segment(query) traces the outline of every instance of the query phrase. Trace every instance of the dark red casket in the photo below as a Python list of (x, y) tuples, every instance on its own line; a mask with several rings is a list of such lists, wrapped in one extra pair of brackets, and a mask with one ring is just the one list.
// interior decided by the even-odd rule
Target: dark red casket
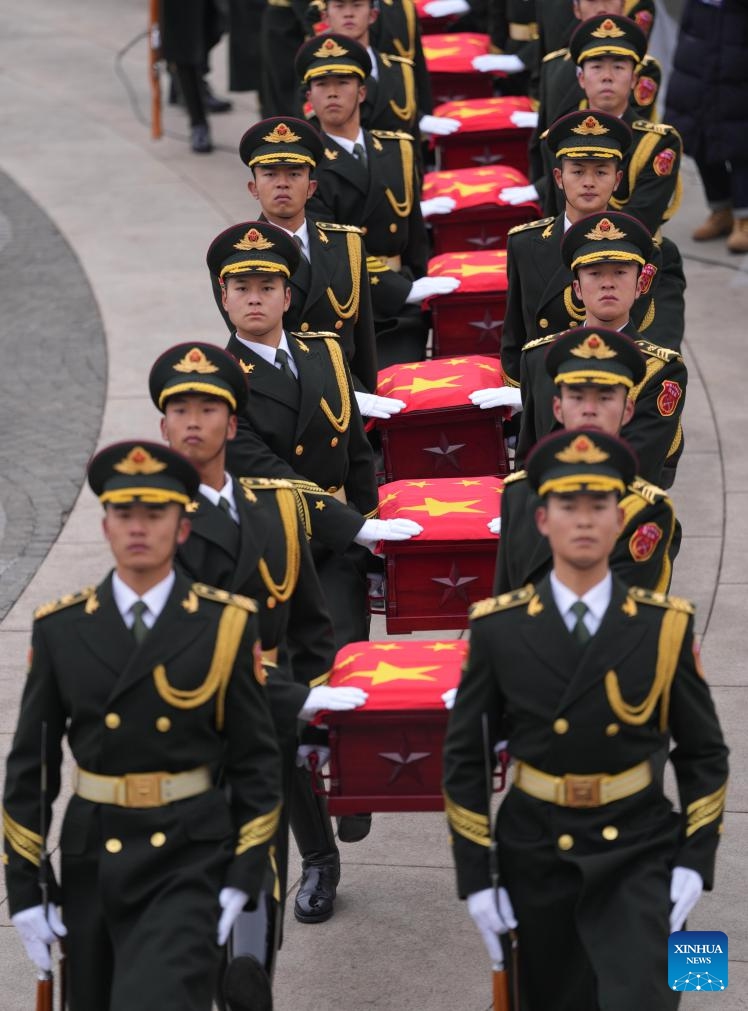
[(386, 627), (389, 634), (405, 633), (418, 630), (461, 629), (468, 627), (468, 609), (473, 603), (492, 594), (498, 537), (489, 531), (488, 520), (500, 516), (500, 500), (503, 482), (498, 476), (471, 478), (443, 478), (431, 480), (404, 480), (382, 485), (379, 490), (381, 519), (406, 518), (414, 520), (423, 526), (423, 533), (408, 541), (382, 543), (386, 566)]
[(364, 707), (350, 712), (324, 714), (324, 721), (329, 727), (330, 748), (329, 809), (334, 816), (365, 811), (434, 811), (443, 809), (442, 791), (442, 749), (448, 716), (441, 694), (459, 683), (461, 668), (467, 654), (467, 641), (419, 641), (394, 643), (361, 642), (348, 644), (338, 653), (329, 684), (361, 687), (370, 695)]
[(474, 477), (488, 474), (505, 475), (509, 470), (502, 424), (509, 415), (505, 408), (482, 410), (471, 403), (468, 395), (475, 390), (504, 386), (499, 360), (483, 356), (475, 355), (455, 358), (440, 358), (418, 363), (394, 365), (380, 371), (377, 392), (381, 396), (397, 398), (407, 403), (405, 409), (388, 420), (376, 422), (381, 435), (386, 481), (447, 476)]
[(494, 78), (507, 76), (502, 72), (488, 73), (477, 71), (472, 66), (473, 57), (489, 54), (490, 40), (488, 34), (461, 32), (460, 33), (430, 34), (423, 38), (423, 49), (431, 84), (434, 105), (456, 100), (482, 98), (487, 98), (492, 95)]
[(434, 214), (428, 220), (432, 233), (435, 254), (457, 251), (472, 251), (506, 248), (506, 237), (509, 229), (541, 216), (539, 207), (531, 202), (519, 205), (512, 205), (501, 200), (498, 193), (506, 187), (528, 186), (529, 182), (525, 175), (510, 166), (490, 166), (433, 172), (425, 175), (421, 198), (449, 197), (456, 202), (455, 208), (447, 214)]
[(428, 266), (428, 275), (433, 277), (446, 276), (459, 277), (461, 284), (452, 294), (435, 296), (427, 302), (432, 314), (434, 358), (475, 354), (499, 357), (507, 294), (506, 253), (503, 249), (475, 252), (454, 252), (433, 257)]
[(510, 166), (526, 174), (528, 170), (528, 145), (531, 132), (529, 128), (515, 126), (510, 119), (514, 111), (533, 112), (531, 100), (524, 96), (504, 96), (450, 101), (435, 108), (434, 115), (461, 120), (461, 126), (458, 131), (447, 136), (434, 138), (438, 165), (441, 170), (449, 170), (494, 165)]

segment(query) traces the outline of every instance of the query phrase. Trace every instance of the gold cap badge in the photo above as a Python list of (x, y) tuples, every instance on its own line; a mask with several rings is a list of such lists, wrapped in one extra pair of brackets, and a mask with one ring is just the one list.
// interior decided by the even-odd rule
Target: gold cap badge
[(166, 469), (167, 464), (158, 460), (143, 447), (136, 445), (120, 463), (114, 465), (114, 470), (125, 475), (135, 475), (139, 474), (150, 475), (158, 473)]
[(595, 226), (592, 231), (585, 233), (585, 237), (591, 240), (597, 241), (604, 240), (618, 240), (626, 238), (626, 233), (621, 230), (612, 222), (607, 218), (602, 218)]
[(572, 443), (561, 452), (556, 454), (556, 458), (559, 462), (574, 464), (578, 463), (597, 464), (609, 459), (609, 455), (597, 446), (587, 436), (581, 435), (575, 438)]
[(595, 31), (591, 32), (591, 36), (597, 38), (620, 38), (625, 36), (625, 32), (617, 26), (610, 18), (606, 18), (598, 27)]
[(249, 229), (245, 235), (239, 242), (235, 243), (233, 248), (243, 251), (256, 250), (264, 250), (273, 248), (274, 244), (263, 236), (255, 227)]
[(207, 358), (204, 352), (199, 348), (195, 347), (186, 353), (180, 361), (173, 365), (173, 370), (182, 373), (190, 373), (207, 374), (219, 371), (218, 367), (212, 364)]
[(583, 359), (593, 359), (603, 360), (617, 357), (616, 352), (605, 342), (603, 338), (596, 334), (591, 334), (586, 337), (578, 346), (570, 350), (570, 354)]
[(314, 56), (320, 58), (324, 58), (333, 57), (337, 58), (347, 55), (349, 51), (338, 44), (334, 39), (328, 38), (323, 43), (317, 51), (315, 51)]
[(578, 126), (572, 128), (572, 133), (583, 136), (600, 136), (609, 133), (608, 128), (604, 127), (594, 116), (590, 115)]
[(295, 133), (284, 123), (280, 123), (268, 134), (263, 137), (263, 140), (268, 143), (295, 143), (301, 140), (300, 136)]

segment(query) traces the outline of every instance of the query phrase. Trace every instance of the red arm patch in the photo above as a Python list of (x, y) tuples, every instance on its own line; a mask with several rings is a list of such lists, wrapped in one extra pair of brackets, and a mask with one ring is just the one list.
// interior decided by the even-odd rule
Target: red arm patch
[(646, 523), (639, 526), (629, 538), (629, 550), (634, 561), (638, 563), (644, 562), (650, 559), (663, 536), (663, 529), (657, 523)]
[(674, 414), (683, 394), (681, 384), (675, 381), (664, 380), (662, 383), (662, 388), (657, 398), (657, 406), (660, 414), (664, 417), (669, 417)]

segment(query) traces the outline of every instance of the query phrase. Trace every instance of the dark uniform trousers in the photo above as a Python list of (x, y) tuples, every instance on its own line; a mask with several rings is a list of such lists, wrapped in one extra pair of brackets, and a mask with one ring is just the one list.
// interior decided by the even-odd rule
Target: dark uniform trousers
[[(445, 797), (461, 898), (489, 887), (489, 825), (480, 714), (488, 714), (490, 747), (497, 741), (499, 727), (507, 720), (512, 757), (551, 777), (615, 775), (649, 762), (651, 783), (607, 803), (596, 803), (593, 787), (580, 800), (588, 806), (566, 806), (538, 798), (513, 785), (500, 808), (495, 828), (502, 882), (508, 890), (518, 922), (522, 1011), (661, 1011), (678, 1006), (679, 994), (668, 988), (667, 960), (670, 872), (675, 865), (694, 869), (702, 876), (706, 889), (712, 889), (727, 779), (727, 753), (708, 688), (693, 655), (693, 608), (688, 602), (624, 585), (614, 575), (611, 601), (596, 634), (582, 648), (568, 631), (554, 601), (548, 576), (539, 585), (479, 603), (473, 610), (469, 661), (460, 685), (444, 743)], [(675, 742), (669, 757), (675, 770), (683, 814), (676, 813), (663, 793), (661, 755)]]
[[(353, 226), (307, 219), (310, 258), (302, 257), (299, 266), (290, 279), (291, 303), (284, 317), (284, 326), (288, 331), (301, 333), (326, 331), (335, 333), (344, 351), (357, 390), (374, 392), (377, 384), (377, 351), (366, 256), (360, 230)], [(230, 331), (234, 327), (222, 307), (220, 286), (216, 278), (211, 276), (214, 298)]]
[[(677, 465), (684, 448), (684, 442), (681, 418), (686, 397), (687, 371), (683, 358), (677, 353), (641, 340), (634, 326), (630, 323), (621, 329), (635, 341), (646, 358), (645, 377), (641, 383), (628, 392), (635, 405), (633, 417), (621, 430), (621, 435), (638, 454), (640, 476), (659, 487), (670, 488), (674, 482)], [(553, 414), (552, 403), (557, 388), (545, 369), (545, 351), (554, 338), (550, 336), (530, 343), (523, 349), (520, 370), (523, 410), (517, 449), (517, 466), (523, 466), (533, 445), (558, 426)]]
[[(560, 248), (564, 233), (564, 213), (554, 218), (543, 218), (511, 230), (507, 242), (507, 262), (508, 292), (501, 346), (502, 369), (511, 384), (519, 383), (521, 351), (528, 343), (584, 324), (586, 313), (584, 306), (576, 297), (572, 288), (573, 274), (562, 262)], [(676, 244), (663, 237), (655, 247), (652, 263), (656, 270), (649, 290), (636, 299), (631, 311), (631, 319), (640, 337), (665, 348), (679, 351), (684, 333), (684, 293), (686, 284), (681, 257)]]
[[(625, 522), (610, 559), (611, 570), (627, 585), (635, 585), (665, 593), (670, 587), (673, 563), (680, 547), (681, 527), (676, 519), (673, 504), (665, 492), (637, 477), (621, 501)], [(493, 589), (494, 594), (502, 594), (538, 581), (552, 569), (552, 554), (548, 540), (539, 533), (535, 521), (535, 512), (542, 502), (529, 486), (526, 471), (519, 471), (505, 479), (501, 500), (501, 531)]]
[(124, 807), (72, 797), (61, 830), (61, 885), (52, 884), (51, 899), (62, 903), (67, 939), (68, 988), (71, 1011), (209, 1011), (219, 959), (216, 932), (219, 912), (218, 895), (223, 886), (239, 887), (256, 900), (266, 872), (269, 846), (277, 824), (281, 794), (279, 759), (260, 669), (253, 659), (259, 630), (251, 601), (192, 583), (178, 573), (166, 606), (139, 646), (118, 612), (108, 577), (102, 584), (39, 609), (33, 627), (31, 663), (7, 771), (3, 804), (10, 913), (39, 904), (40, 736), (42, 721), (47, 722), (48, 814), (60, 788), (61, 741), (65, 733), (76, 764), (88, 772), (108, 776), (165, 771), (175, 774), (205, 765), (232, 788), (232, 805), (217, 786), (190, 798), (151, 807)]
[(317, 169), (318, 188), (309, 204), (310, 214), (317, 219), (353, 224), (365, 231), (365, 245), (380, 369), (395, 363), (419, 361), (424, 357), (428, 328), (420, 306), (406, 304), (413, 280), (427, 274), (428, 240), (420, 208), (418, 173), (412, 137), (403, 131), (364, 131), (367, 160), (366, 166), (325, 134), (325, 155)]

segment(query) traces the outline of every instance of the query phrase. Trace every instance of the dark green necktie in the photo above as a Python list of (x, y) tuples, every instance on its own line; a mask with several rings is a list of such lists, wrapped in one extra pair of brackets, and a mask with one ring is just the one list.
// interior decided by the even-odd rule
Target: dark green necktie
[(296, 382), (296, 378), (289, 364), (289, 355), (285, 350), (278, 348), (275, 353), (275, 361), (279, 366), (279, 371), (293, 382)]
[(582, 600), (578, 600), (572, 605), (570, 609), (577, 619), (572, 631), (574, 637), (580, 646), (585, 646), (591, 638), (591, 634), (584, 620), (584, 616), (588, 613), (589, 608)]
[(357, 142), (353, 146), (353, 154), (362, 164), (365, 168), (367, 165), (367, 154), (365, 149), (362, 144)]
[(143, 642), (149, 630), (144, 620), (144, 614), (148, 608), (144, 601), (138, 600), (131, 606), (131, 611), (134, 616), (134, 620), (131, 629), (135, 641), (139, 645)]
[(218, 502), (218, 507), (228, 515), (231, 516), (231, 506), (229, 501), (225, 496), (220, 496)]
[(308, 260), (301, 237), (297, 233), (292, 236), (293, 241), (297, 244), (300, 253), (304, 260)]

